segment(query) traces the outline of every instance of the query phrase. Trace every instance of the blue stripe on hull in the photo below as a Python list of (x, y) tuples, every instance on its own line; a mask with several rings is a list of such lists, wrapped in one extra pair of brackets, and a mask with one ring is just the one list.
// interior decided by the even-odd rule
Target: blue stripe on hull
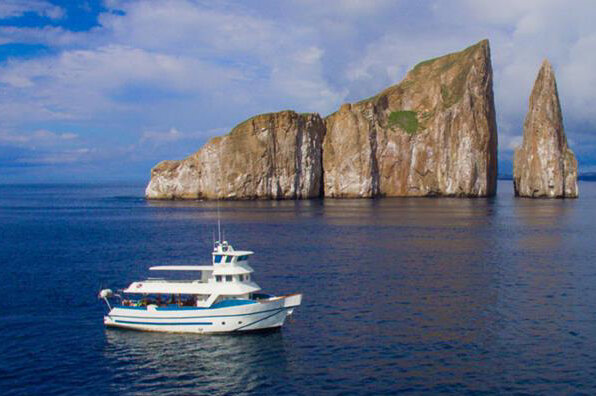
[(172, 323), (162, 322), (137, 322), (129, 321), (115, 320), (115, 323), (129, 324), (138, 325), (212, 325), (212, 322), (176, 322)]
[(294, 308), (294, 306), (289, 307), (280, 307), (272, 309), (241, 314), (219, 315), (190, 316), (184, 317), (166, 317), (144, 316), (133, 316), (112, 314), (108, 314), (108, 316), (113, 317), (125, 318), (144, 319), (190, 319), (211, 318), (234, 317), (253, 315), (257, 314), (270, 312), (282, 309), (284, 310)]
[(239, 331), (247, 327), (249, 327), (255, 324), (268, 319), (275, 316), (284, 310), (281, 308), (277, 310), (279, 311), (274, 313), (270, 315), (269, 315), (264, 318), (257, 320), (249, 324), (247, 324), (236, 329), (236, 331)]

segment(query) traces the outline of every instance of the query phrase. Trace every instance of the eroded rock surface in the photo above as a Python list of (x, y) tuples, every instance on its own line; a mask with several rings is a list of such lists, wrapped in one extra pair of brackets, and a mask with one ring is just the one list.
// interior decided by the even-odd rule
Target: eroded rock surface
[(529, 108), (524, 124), (523, 139), (523, 144), (514, 151), (514, 190), (516, 196), (539, 198), (576, 198), (578, 194), (577, 171), (577, 162), (574, 154), (568, 145), (564, 129), (561, 109), (554, 72), (549, 62), (544, 60), (537, 77), (530, 97)]
[(196, 153), (181, 161), (163, 161), (152, 169), (150, 182), (146, 189), (146, 197), (152, 199), (295, 199), (320, 197), (322, 184), (321, 147), (325, 129), (323, 121), (318, 114), (298, 114), (292, 111), (259, 115), (248, 120), (235, 127), (228, 135), (212, 139)]
[(346, 104), (337, 112), (326, 118), (326, 134), (323, 146), (324, 190), (327, 197), (420, 196), (436, 195), (445, 196), (489, 196), (495, 194), (497, 170), (497, 135), (492, 84), (492, 73), (489, 45), (485, 40), (463, 51), (420, 63), (410, 71), (402, 82), (389, 88), (372, 98), (353, 104)]
[(181, 161), (164, 161), (153, 168), (150, 182), (146, 190), (147, 199), (294, 199), (320, 197), (429, 196), (490, 196), (496, 192), (497, 160), (497, 140), (489, 43), (485, 40), (462, 51), (420, 63), (409, 72), (403, 81), (366, 100), (352, 104), (346, 104), (323, 121), (318, 114), (299, 115), (291, 111), (257, 116), (241, 124), (224, 137), (212, 139), (196, 153)]

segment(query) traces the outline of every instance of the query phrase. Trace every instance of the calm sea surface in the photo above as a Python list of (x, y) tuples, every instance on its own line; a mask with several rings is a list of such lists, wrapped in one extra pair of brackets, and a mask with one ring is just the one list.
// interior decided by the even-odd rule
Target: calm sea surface
[(579, 200), (537, 200), (513, 199), (511, 182), (501, 181), (496, 199), (409, 199), (288, 201), (284, 202), (228, 202), (219, 204), (226, 237), (237, 248), (254, 250), (255, 278), (267, 293), (303, 292), (303, 304), (280, 332), (215, 336), (146, 333), (104, 329), (101, 319), (107, 308), (95, 297), (101, 287), (119, 288), (149, 276), (149, 265), (209, 262), (217, 205), (210, 202), (145, 202), (141, 185), (0, 186), (0, 394), (257, 394), (386, 393), (397, 391), (416, 393), (596, 393), (596, 183), (581, 182)]

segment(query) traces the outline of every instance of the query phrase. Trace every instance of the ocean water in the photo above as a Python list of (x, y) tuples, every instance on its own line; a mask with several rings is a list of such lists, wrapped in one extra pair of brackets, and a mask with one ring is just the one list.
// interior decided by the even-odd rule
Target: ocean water
[(303, 304), (280, 331), (218, 336), (145, 333), (104, 328), (101, 320), (107, 308), (96, 296), (101, 287), (119, 288), (149, 275), (149, 265), (208, 262), (218, 206), (211, 202), (148, 202), (143, 199), (143, 185), (60, 185), (0, 186), (0, 394), (212, 394), (385, 394), (396, 391), (416, 393), (524, 393), (541, 394), (596, 393), (596, 183), (581, 182), (579, 200), (540, 200), (514, 199), (510, 182), (500, 181), (498, 197), (487, 199), (409, 199), (224, 202), (219, 206), (226, 237), (237, 248), (254, 250), (255, 278), (267, 293), (304, 293)]

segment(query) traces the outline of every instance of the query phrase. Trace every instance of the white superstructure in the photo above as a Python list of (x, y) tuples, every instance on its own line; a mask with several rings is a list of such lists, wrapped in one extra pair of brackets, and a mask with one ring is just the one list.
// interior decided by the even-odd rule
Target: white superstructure
[[(282, 326), (286, 317), (292, 314), (294, 308), (300, 305), (302, 296), (298, 294), (275, 296), (258, 293), (261, 289), (252, 279), (253, 270), (249, 264), (249, 257), (254, 253), (250, 251), (237, 251), (225, 241), (216, 243), (212, 255), (212, 265), (171, 265), (150, 267), (151, 271), (190, 271), (198, 273), (195, 280), (168, 280), (161, 278), (150, 278), (144, 281), (133, 282), (121, 292), (133, 298), (124, 298), (107, 289), (101, 291), (99, 297), (105, 300), (110, 310), (104, 318), (105, 325), (148, 331), (209, 333), (255, 330)], [(119, 303), (112, 306), (109, 300), (114, 297), (120, 297)]]

